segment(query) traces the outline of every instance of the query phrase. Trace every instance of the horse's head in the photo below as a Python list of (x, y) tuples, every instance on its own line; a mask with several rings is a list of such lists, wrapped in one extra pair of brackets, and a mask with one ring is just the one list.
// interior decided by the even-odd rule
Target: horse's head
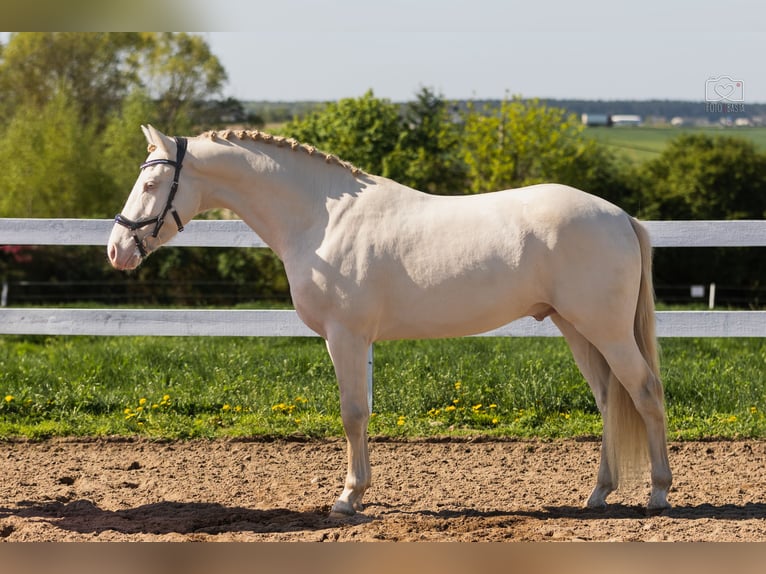
[[(150, 155), (140, 167), (140, 173), (121, 213), (115, 217), (115, 225), (110, 236), (107, 249), (108, 258), (115, 268), (124, 270), (135, 269), (145, 257), (172, 238), (198, 211), (199, 199), (191, 188), (189, 178), (181, 176), (187, 141), (183, 138), (169, 138), (151, 126), (141, 126), (149, 145)], [(175, 193), (179, 188), (183, 188), (179, 194)], [(169, 216), (172, 221), (166, 221)]]

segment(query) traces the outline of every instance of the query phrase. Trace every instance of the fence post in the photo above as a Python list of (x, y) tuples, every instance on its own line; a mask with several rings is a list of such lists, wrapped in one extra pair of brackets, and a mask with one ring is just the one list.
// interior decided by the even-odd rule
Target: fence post
[(0, 307), (6, 307), (8, 300), (8, 295), (9, 287), (7, 279), (3, 279), (2, 289), (0, 292)]
[(373, 345), (370, 345), (367, 356), (367, 396), (369, 413), (372, 414), (373, 402)]

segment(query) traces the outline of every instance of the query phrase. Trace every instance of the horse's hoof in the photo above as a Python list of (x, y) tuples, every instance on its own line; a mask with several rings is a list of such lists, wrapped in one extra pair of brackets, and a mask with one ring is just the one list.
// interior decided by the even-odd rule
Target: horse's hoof
[(647, 513), (654, 515), (660, 514), (663, 512), (671, 508), (671, 504), (667, 500), (666, 495), (667, 497), (666, 491), (658, 490), (653, 492), (647, 505)]
[(607, 508), (607, 503), (602, 500), (598, 500), (594, 501), (588, 500), (585, 506), (588, 510), (601, 511), (605, 511)]
[(606, 509), (607, 505), (606, 498), (611, 491), (611, 490), (602, 489), (597, 487), (592, 493), (588, 499), (586, 503), (586, 507), (591, 510), (595, 510), (602, 511)]
[(647, 506), (647, 514), (651, 516), (659, 515), (672, 508), (672, 505), (666, 501), (662, 501), (664, 502), (659, 504), (653, 504), (651, 501)]
[(588, 509), (595, 510), (604, 510), (607, 508), (607, 504), (606, 500), (609, 495), (614, 489), (609, 485), (598, 483), (591, 493), (587, 501), (586, 506)]
[(356, 512), (352, 505), (345, 501), (337, 500), (331, 509), (329, 515), (331, 518), (338, 519), (348, 518), (354, 515)]

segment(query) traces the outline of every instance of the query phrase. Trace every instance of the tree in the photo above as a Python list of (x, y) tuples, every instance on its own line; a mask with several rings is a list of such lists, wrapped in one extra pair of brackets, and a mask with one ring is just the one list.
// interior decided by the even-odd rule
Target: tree
[[(641, 217), (648, 219), (688, 220), (693, 219), (760, 219), (766, 216), (766, 154), (758, 151), (753, 143), (743, 139), (728, 137), (713, 137), (702, 134), (687, 134), (671, 140), (658, 158), (646, 162), (639, 171)], [(762, 263), (762, 250), (758, 248), (659, 249), (655, 258), (655, 274), (659, 283), (682, 285), (715, 282), (724, 287), (733, 286), (744, 288), (766, 283), (766, 269)]]
[(159, 108), (158, 119), (164, 130), (171, 133), (187, 130), (192, 126), (195, 107), (218, 93), (226, 77), (224, 68), (212, 53), (202, 37), (183, 33), (130, 33), (27, 32), (14, 34), (0, 53), (0, 88), (5, 97), (0, 103), (0, 119), (9, 120), (20, 105), (43, 106), (61, 90), (67, 90), (83, 123), (96, 122), (98, 129), (103, 129), (106, 119), (121, 106), (123, 99), (135, 89), (144, 90)]
[(501, 101), (499, 106), (486, 106), (478, 110), (470, 103), (464, 115), (463, 157), (467, 166), (471, 192), (476, 193), (549, 182), (568, 184), (624, 205), (627, 201), (628, 190), (618, 175), (616, 159), (598, 143), (585, 137), (583, 124), (574, 116), (562, 109), (548, 106), (536, 100), (525, 100), (515, 97)]
[[(9, 43), (0, 50), (0, 131), (0, 217), (110, 217), (119, 210), (137, 176), (139, 163), (146, 157), (146, 143), (139, 125), (150, 122), (173, 134), (213, 124), (216, 110), (243, 115), (242, 106), (232, 99), (210, 105), (226, 74), (201, 37), (177, 34), (21, 33), (12, 35)], [(153, 264), (141, 267), (132, 277), (130, 290), (143, 292), (147, 298), (181, 294), (203, 303), (220, 302), (207, 286), (190, 286), (191, 279), (226, 280), (236, 282), (231, 294), (251, 294), (254, 289), (274, 297), (287, 297), (287, 287), (281, 263), (268, 251), (193, 249), (159, 251)], [(121, 281), (109, 267), (101, 248), (49, 246), (27, 250), (10, 248), (0, 255), (0, 271), (4, 275), (41, 281), (98, 280)], [(158, 294), (149, 285), (156, 280), (169, 281)], [(83, 289), (74, 296), (92, 297), (92, 290)]]
[(101, 169), (101, 163), (92, 125), (84, 125), (78, 120), (77, 107), (72, 98), (66, 91), (60, 90), (40, 108), (31, 104), (20, 107), (0, 139), (0, 165), (5, 166), (0, 172), (0, 217), (103, 217), (105, 206), (114, 199), (102, 192), (108, 179)]
[(403, 122), (395, 149), (383, 160), (383, 174), (401, 183), (426, 192), (444, 194), (463, 194), (467, 185), (467, 176), (466, 167), (460, 156), (460, 126), (455, 120), (448, 104), (443, 99), (428, 88), (424, 88), (416, 94), (415, 101), (405, 104)]
[[(127, 197), (138, 175), (137, 167), (147, 156), (145, 137), (139, 126), (148, 123), (160, 125), (158, 110), (144, 90), (134, 89), (123, 101), (120, 109), (111, 114), (100, 140), (100, 165), (110, 176), (110, 187), (103, 190), (103, 195), (110, 197), (109, 202), (112, 206), (111, 211), (116, 211)], [(104, 216), (114, 215), (110, 212)]]
[(0, 118), (9, 118), (20, 105), (42, 108), (61, 91), (66, 91), (76, 105), (78, 114), (84, 122), (105, 117), (120, 105), (122, 99), (133, 85), (139, 83), (138, 71), (135, 60), (130, 55), (139, 45), (139, 35), (132, 33), (28, 32), (13, 34), (0, 55), (0, 88), (4, 95), (0, 110)]
[(687, 134), (671, 140), (658, 158), (646, 162), (640, 172), (642, 217), (657, 219), (726, 219), (761, 218), (766, 217), (766, 154), (759, 152), (752, 142), (735, 137), (713, 137), (702, 134)]
[(227, 76), (225, 70), (217, 57), (213, 55), (204, 39), (200, 36), (183, 33), (141, 33), (143, 50), (138, 57), (142, 64), (141, 68), (148, 78), (145, 85), (150, 97), (157, 102), (161, 124), (167, 133), (182, 133), (195, 124), (194, 117), (197, 106), (203, 106), (219, 92)]
[(0, 217), (109, 217), (119, 208), (135, 179), (137, 166), (145, 156), (145, 143), (139, 124), (151, 122), (172, 133), (186, 133), (194, 124), (194, 111), (208, 94), (215, 93), (225, 77), (222, 66), (209, 51), (202, 38), (185, 34), (81, 33), (16, 33), (0, 53), (0, 87), (4, 96), (0, 101), (0, 165), (6, 166), (0, 172)]
[(462, 193), (465, 187), (466, 171), (459, 152), (459, 126), (452, 117), (447, 102), (425, 87), (417, 95), (415, 101), (402, 106), (375, 97), (371, 90), (359, 98), (350, 98), (331, 103), (299, 120), (290, 121), (282, 131), (287, 135), (335, 154), (369, 172), (391, 178), (402, 184), (428, 192), (447, 194)]
[(402, 126), (399, 114), (399, 107), (387, 100), (376, 98), (371, 90), (359, 98), (348, 98), (329, 103), (323, 109), (311, 113), (303, 119), (290, 121), (283, 129), (284, 134), (300, 141), (314, 145), (326, 152), (332, 153), (366, 171), (375, 174), (384, 174), (384, 159), (395, 149)]

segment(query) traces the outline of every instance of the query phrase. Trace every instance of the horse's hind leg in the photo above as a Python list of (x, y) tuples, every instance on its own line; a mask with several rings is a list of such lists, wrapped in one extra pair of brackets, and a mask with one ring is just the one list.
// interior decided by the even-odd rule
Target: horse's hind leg
[[(568, 344), (578, 367), (591, 388), (598, 408), (605, 420), (608, 381), (610, 373), (610, 368), (603, 356), (586, 338), (575, 329), (573, 325), (558, 314), (552, 314), (551, 318), (561, 332)], [(605, 447), (608, 429), (604, 425), (604, 436), (602, 442), (599, 471), (597, 477), (597, 483), (586, 504), (590, 508), (604, 508), (606, 504), (606, 497), (617, 487), (613, 483)]]
[(349, 332), (341, 327), (328, 330), (327, 345), (336, 373), (340, 394), (341, 415), (347, 439), (348, 459), (348, 467), (344, 490), (333, 506), (331, 513), (339, 515), (351, 515), (362, 508), (361, 499), (371, 480), (371, 471), (369, 459), (367, 439), (367, 427), (370, 415), (367, 394), (367, 351), (369, 344), (362, 338)]
[(667, 452), (665, 418), (662, 384), (648, 365), (631, 334), (630, 337), (599, 343), (598, 347), (607, 360), (617, 380), (627, 392), (645, 427), (651, 470), (652, 491), (648, 505), (648, 510), (661, 510), (671, 507), (667, 501), (667, 494), (672, 482), (672, 477)]

